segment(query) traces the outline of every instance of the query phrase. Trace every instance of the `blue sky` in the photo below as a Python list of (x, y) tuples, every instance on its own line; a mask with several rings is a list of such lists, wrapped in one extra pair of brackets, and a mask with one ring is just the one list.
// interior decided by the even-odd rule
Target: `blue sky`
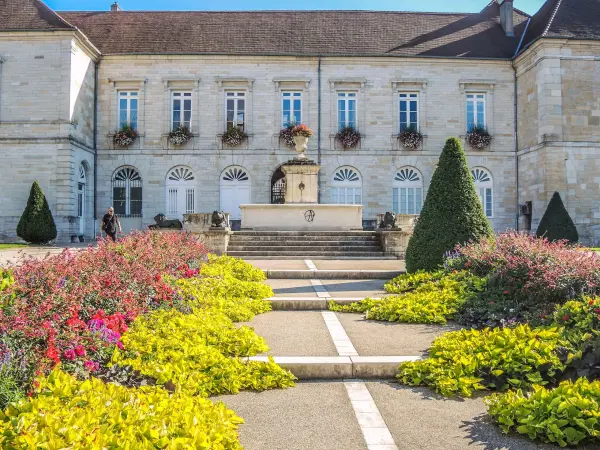
[[(294, 9), (344, 9), (348, 10), (359, 9), (377, 10), (463, 12), (475, 12), (481, 10), (490, 0), (423, 0), (419, 1), (411, 0), (305, 0), (289, 7), (284, 7), (285, 2), (278, 0), (256, 0), (252, 2), (245, 0), (229, 0), (225, 2), (216, 0), (118, 0), (123, 9), (134, 10), (235, 10)], [(108, 10), (113, 0), (46, 0), (47, 4), (55, 10)], [(534, 14), (544, 2), (544, 0), (514, 0), (514, 6), (530, 14)]]

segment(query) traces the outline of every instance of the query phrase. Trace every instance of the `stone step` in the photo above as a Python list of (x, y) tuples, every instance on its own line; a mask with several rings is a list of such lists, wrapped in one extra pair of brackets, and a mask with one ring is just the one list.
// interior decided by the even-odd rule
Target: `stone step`
[(347, 236), (362, 236), (366, 237), (371, 236), (378, 236), (377, 232), (373, 231), (246, 231), (237, 231), (233, 232), (232, 237), (237, 236), (332, 236), (336, 237)]
[[(348, 379), (352, 378), (367, 379), (393, 379), (398, 372), (398, 366), (403, 362), (420, 360), (421, 356), (311, 356), (307, 357), (301, 356), (273, 356), (274, 361), (283, 368), (288, 370), (300, 380), (331, 379)], [(255, 356), (248, 359), (255, 361), (268, 362), (268, 356)]]
[(350, 246), (346, 245), (342, 246), (321, 246), (317, 244), (312, 245), (294, 246), (280, 246), (248, 244), (238, 245), (237, 243), (228, 245), (228, 253), (241, 251), (244, 252), (256, 252), (271, 251), (296, 253), (301, 252), (307, 252), (314, 253), (315, 248), (320, 248), (321, 251), (326, 252), (362, 252), (382, 252), (382, 249), (380, 245), (354, 245)]
[(383, 251), (376, 252), (346, 251), (335, 251), (315, 250), (313, 247), (312, 249), (300, 251), (301, 250), (283, 250), (279, 251), (275, 250), (247, 251), (228, 251), (227, 254), (233, 257), (239, 257), (245, 259), (249, 257), (264, 257), (268, 256), (277, 257), (301, 257), (305, 259), (319, 259), (323, 257), (345, 257), (351, 259), (365, 257), (381, 257), (385, 256)]
[[(266, 300), (270, 302), (273, 311), (304, 311), (327, 310), (329, 301), (334, 300), (336, 304), (342, 305), (346, 305), (364, 300), (361, 298), (337, 298), (333, 299), (313, 297), (273, 297)], [(372, 297), (373, 300), (378, 300), (378, 297)]]
[[(275, 270), (271, 269), (263, 271), (268, 279), (299, 279), (342, 280), (370, 280), (375, 279), (386, 280), (390, 280), (406, 272), (403, 270), (298, 270), (294, 269), (286, 270)], [(373, 258), (371, 259), (397, 259), (389, 257)], [(344, 259), (336, 257), (330, 259)], [(352, 260), (357, 258), (348, 258)], [(275, 259), (283, 259), (281, 258), (272, 258)]]
[(230, 239), (230, 243), (262, 243), (273, 245), (304, 245), (308, 242), (317, 245), (357, 244), (376, 244), (380, 243), (380, 239), (377, 237), (337, 237), (329, 239), (325, 239), (322, 237), (297, 237), (281, 236), (277, 237), (271, 236), (267, 237), (239, 236), (232, 235)]
[(256, 256), (244, 256), (243, 259), (251, 261), (252, 260), (294, 260), (303, 259), (326, 260), (397, 260), (401, 258), (394, 256), (379, 256), (375, 257), (339, 256), (308, 255), (302, 256), (262, 256), (258, 255)]

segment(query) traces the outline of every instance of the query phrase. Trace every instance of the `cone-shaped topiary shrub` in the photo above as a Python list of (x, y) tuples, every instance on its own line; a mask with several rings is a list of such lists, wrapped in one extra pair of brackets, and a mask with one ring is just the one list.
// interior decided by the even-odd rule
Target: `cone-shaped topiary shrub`
[(477, 195), (465, 155), (458, 138), (448, 138), (433, 176), (420, 216), (406, 251), (406, 269), (411, 273), (420, 270), (434, 271), (442, 264), (445, 253), (452, 250), (457, 244), (494, 235), (493, 231), (484, 213), (480, 200)]
[(544, 237), (551, 241), (561, 240), (565, 239), (572, 243), (578, 242), (579, 238), (578, 232), (564, 205), (558, 192), (555, 192), (552, 197), (544, 214), (541, 220), (536, 233), (537, 237)]
[(56, 238), (57, 234), (57, 230), (53, 217), (46, 199), (38, 183), (34, 182), (32, 186), (26, 208), (17, 226), (17, 235), (27, 242), (38, 244), (46, 243)]

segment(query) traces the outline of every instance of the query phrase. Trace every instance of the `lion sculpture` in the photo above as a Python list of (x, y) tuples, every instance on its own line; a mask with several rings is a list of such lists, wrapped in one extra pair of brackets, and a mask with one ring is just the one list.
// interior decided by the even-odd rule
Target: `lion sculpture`
[(167, 219), (166, 215), (160, 213), (154, 217), (156, 224), (150, 225), (148, 227), (149, 229), (154, 230), (165, 228), (170, 229), (175, 229), (182, 230), (183, 226), (182, 222), (178, 219)]

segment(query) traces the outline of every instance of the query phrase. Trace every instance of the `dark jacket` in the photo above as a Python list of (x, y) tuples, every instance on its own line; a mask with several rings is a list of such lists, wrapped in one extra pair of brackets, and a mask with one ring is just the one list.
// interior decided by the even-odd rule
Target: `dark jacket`
[(111, 234), (115, 234), (117, 230), (119, 221), (117, 215), (115, 214), (111, 215), (107, 214), (105, 214), (102, 219), (102, 222), (104, 226), (104, 231), (107, 233)]

